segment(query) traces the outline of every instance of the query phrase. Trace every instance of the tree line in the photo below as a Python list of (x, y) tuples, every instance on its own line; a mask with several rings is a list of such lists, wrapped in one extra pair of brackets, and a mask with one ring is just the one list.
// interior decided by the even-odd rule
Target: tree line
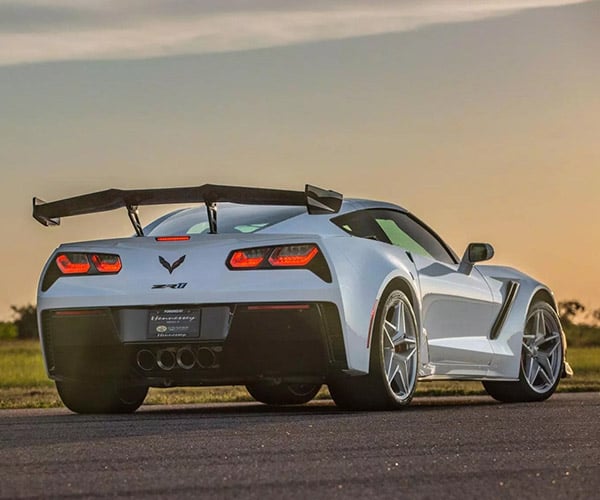
[[(577, 299), (558, 302), (559, 315), (570, 345), (579, 345), (583, 346), (594, 345), (600, 345), (600, 309), (589, 310)], [(25, 306), (10, 306), (14, 317), (13, 322), (0, 322), (0, 339), (9, 339), (13, 338), (24, 339), (38, 339), (38, 333), (36, 309), (34, 305), (29, 304)]]
[(12, 305), (11, 308), (14, 319), (10, 322), (0, 322), (0, 339), (10, 339), (14, 338), (21, 339), (34, 339), (38, 338), (37, 316), (36, 306), (30, 304), (25, 306), (16, 306)]

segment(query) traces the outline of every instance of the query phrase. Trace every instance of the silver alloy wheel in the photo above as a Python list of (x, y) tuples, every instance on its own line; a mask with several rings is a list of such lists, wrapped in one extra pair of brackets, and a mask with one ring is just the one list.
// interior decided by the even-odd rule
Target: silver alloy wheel
[(383, 366), (388, 385), (396, 399), (400, 402), (412, 398), (417, 377), (417, 349), (416, 322), (410, 304), (404, 294), (394, 293), (387, 302), (384, 310), (382, 327), (383, 357)]
[(545, 307), (541, 304), (532, 308), (527, 318), (523, 340), (522, 371), (527, 383), (532, 390), (538, 393), (544, 393), (552, 388), (561, 374), (563, 357), (560, 324), (555, 312), (549, 307)]

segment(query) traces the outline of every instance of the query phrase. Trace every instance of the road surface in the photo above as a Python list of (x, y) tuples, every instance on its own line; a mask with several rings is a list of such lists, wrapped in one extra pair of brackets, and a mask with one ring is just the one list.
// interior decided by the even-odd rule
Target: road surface
[(65, 498), (113, 497), (166, 498), (404, 498), (553, 498), (586, 499), (600, 498), (600, 393), (557, 394), (545, 403), (500, 404), (487, 397), (417, 398), (407, 410), (392, 412), (345, 412), (326, 401), (302, 407), (273, 409), (259, 404), (231, 404), (157, 407), (142, 407), (136, 414), (121, 416), (79, 416), (62, 409), (42, 410), (0, 410), (0, 498), (60, 497)]

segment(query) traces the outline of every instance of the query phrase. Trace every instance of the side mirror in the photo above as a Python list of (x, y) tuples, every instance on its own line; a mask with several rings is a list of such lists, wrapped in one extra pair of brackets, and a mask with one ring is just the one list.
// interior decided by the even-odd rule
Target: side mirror
[(484, 243), (470, 243), (467, 248), (463, 256), (459, 266), (459, 272), (466, 274), (470, 274), (475, 263), (490, 260), (494, 255), (494, 250), (491, 244)]

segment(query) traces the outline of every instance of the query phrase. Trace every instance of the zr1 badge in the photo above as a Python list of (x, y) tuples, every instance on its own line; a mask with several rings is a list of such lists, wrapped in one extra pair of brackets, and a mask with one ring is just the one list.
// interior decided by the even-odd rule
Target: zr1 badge
[(185, 283), (162, 284), (156, 284), (152, 286), (152, 289), (168, 289), (166, 288), (175, 289), (182, 289), (186, 287), (187, 283), (188, 282), (183, 282)]

